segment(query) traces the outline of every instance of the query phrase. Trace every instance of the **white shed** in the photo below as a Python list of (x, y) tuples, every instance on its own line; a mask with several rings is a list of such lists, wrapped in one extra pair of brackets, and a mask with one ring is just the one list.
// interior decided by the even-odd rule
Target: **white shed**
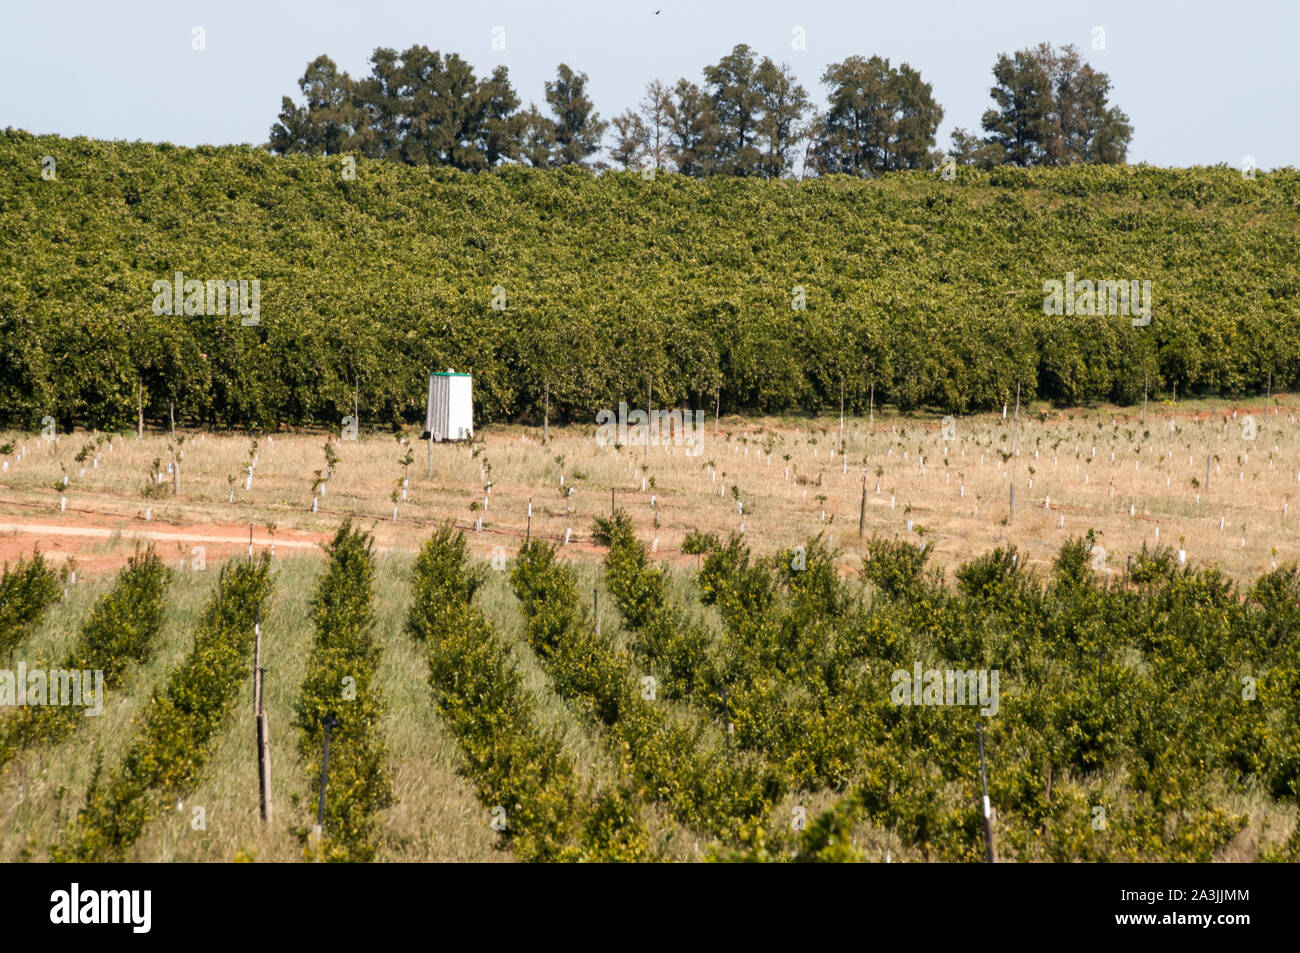
[(472, 375), (449, 370), (445, 372), (435, 372), (430, 375), (426, 419), (426, 436), (435, 441), (472, 439), (473, 430)]

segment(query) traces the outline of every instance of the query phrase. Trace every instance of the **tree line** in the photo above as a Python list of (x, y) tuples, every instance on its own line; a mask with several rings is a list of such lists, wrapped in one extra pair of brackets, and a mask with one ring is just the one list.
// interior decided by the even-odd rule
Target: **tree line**
[(640, 103), (607, 121), (598, 114), (588, 93), (589, 76), (562, 63), (544, 89), (544, 109), (532, 102), (525, 109), (503, 65), (482, 76), (459, 55), (415, 45), (403, 52), (380, 47), (370, 56), (371, 75), (356, 80), (324, 54), (312, 61), (299, 81), (302, 103), (283, 96), (280, 115), (270, 131), (269, 149), (280, 154), (332, 155), (350, 153), (417, 166), (448, 166), (465, 171), (489, 170), (504, 164), (663, 170), (695, 177), (723, 175), (775, 178), (839, 173), (867, 177), (900, 170), (937, 168), (947, 161), (987, 169), (998, 165), (1053, 166), (1087, 163), (1123, 164), (1133, 132), (1126, 113), (1109, 102), (1110, 78), (1082, 61), (1076, 47), (1042, 44), (999, 57), (993, 67), (992, 106), (982, 117), (980, 133), (955, 128), (948, 153), (936, 149), (936, 134), (945, 112), (916, 68), (880, 57), (852, 56), (826, 67), (819, 80), (828, 90), (825, 103), (817, 104), (788, 68), (742, 44), (702, 71), (702, 82), (651, 80)]

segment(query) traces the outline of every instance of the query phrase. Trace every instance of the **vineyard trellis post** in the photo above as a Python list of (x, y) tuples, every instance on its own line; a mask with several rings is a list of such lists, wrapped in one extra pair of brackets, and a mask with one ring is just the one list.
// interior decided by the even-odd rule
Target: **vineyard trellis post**
[(1013, 423), (1013, 436), (1012, 463), (1009, 497), (1009, 512), (1008, 523), (1013, 522), (1015, 506), (1015, 482), (1018, 447), (1018, 421), (1021, 385), (1018, 379), (1017, 384), (1015, 411)]
[(841, 375), (840, 388), (840, 453), (844, 454), (844, 431), (845, 427), (844, 404), (844, 380)]
[(650, 446), (652, 414), (653, 386), (653, 375), (651, 374), (648, 379), (647, 414), (645, 434), (645, 443), (644, 456), (647, 460)]
[(318, 837), (323, 837), (330, 743), (332, 729), (340, 723), (332, 714), (327, 716), (322, 722), (324, 729), (324, 741), (321, 780), (318, 805), (317, 823), (315, 832)]
[(262, 793), (262, 819), (267, 824), (272, 823), (273, 809), (271, 778), (271, 762), (269, 732), (269, 722), (267, 713), (264, 708), (258, 715), (258, 725), (260, 740), (259, 762), (260, 770), (260, 775), (263, 780)]
[(262, 644), (261, 640), (260, 605), (255, 608), (254, 682), (253, 687), (254, 714), (256, 715), (261, 709), (261, 695), (262, 691), (261, 680), (261, 654)]
[(984, 820), (986, 855), (987, 862), (992, 863), (996, 862), (992, 825), (991, 806), (988, 793), (984, 746), (983, 727), (982, 722), (977, 724), (977, 728), (980, 762), (980, 773), (982, 792), (982, 811)]
[(260, 806), (260, 814), (264, 823), (270, 823), (272, 818), (272, 800), (271, 791), (269, 725), (264, 703), (264, 687), (265, 669), (262, 664), (262, 629), (260, 623), (260, 604), (255, 609), (254, 708), (256, 727), (256, 737)]
[(860, 506), (860, 513), (858, 531), (859, 539), (864, 535), (866, 498), (866, 478), (864, 474), (862, 481), (862, 492)]

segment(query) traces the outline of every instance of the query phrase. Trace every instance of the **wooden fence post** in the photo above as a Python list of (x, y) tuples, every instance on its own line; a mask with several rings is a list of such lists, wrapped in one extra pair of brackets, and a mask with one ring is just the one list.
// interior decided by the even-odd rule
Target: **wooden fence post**
[(865, 520), (866, 492), (866, 477), (863, 475), (862, 488), (862, 493), (860, 507), (860, 514), (858, 531), (859, 539), (864, 535)]

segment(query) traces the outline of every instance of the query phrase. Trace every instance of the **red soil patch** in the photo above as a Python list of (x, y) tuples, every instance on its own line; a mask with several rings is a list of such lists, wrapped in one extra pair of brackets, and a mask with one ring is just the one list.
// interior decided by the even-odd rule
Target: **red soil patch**
[[(201, 547), (204, 560), (215, 561), (249, 552), (249, 526), (236, 524), (217, 524), (172, 525), (138, 521), (110, 521), (76, 518), (53, 521), (0, 518), (0, 561), (12, 562), (38, 549), (55, 565), (61, 565), (73, 557), (78, 571), (86, 575), (114, 571), (124, 564), (138, 542), (142, 545), (153, 543), (164, 560), (169, 562), (196, 557), (195, 547)], [(262, 552), (274, 544), (277, 554), (319, 553), (319, 545), (329, 538), (328, 534), (285, 529), (277, 531), (273, 539), (265, 527), (254, 526), (252, 536), (254, 552)]]

